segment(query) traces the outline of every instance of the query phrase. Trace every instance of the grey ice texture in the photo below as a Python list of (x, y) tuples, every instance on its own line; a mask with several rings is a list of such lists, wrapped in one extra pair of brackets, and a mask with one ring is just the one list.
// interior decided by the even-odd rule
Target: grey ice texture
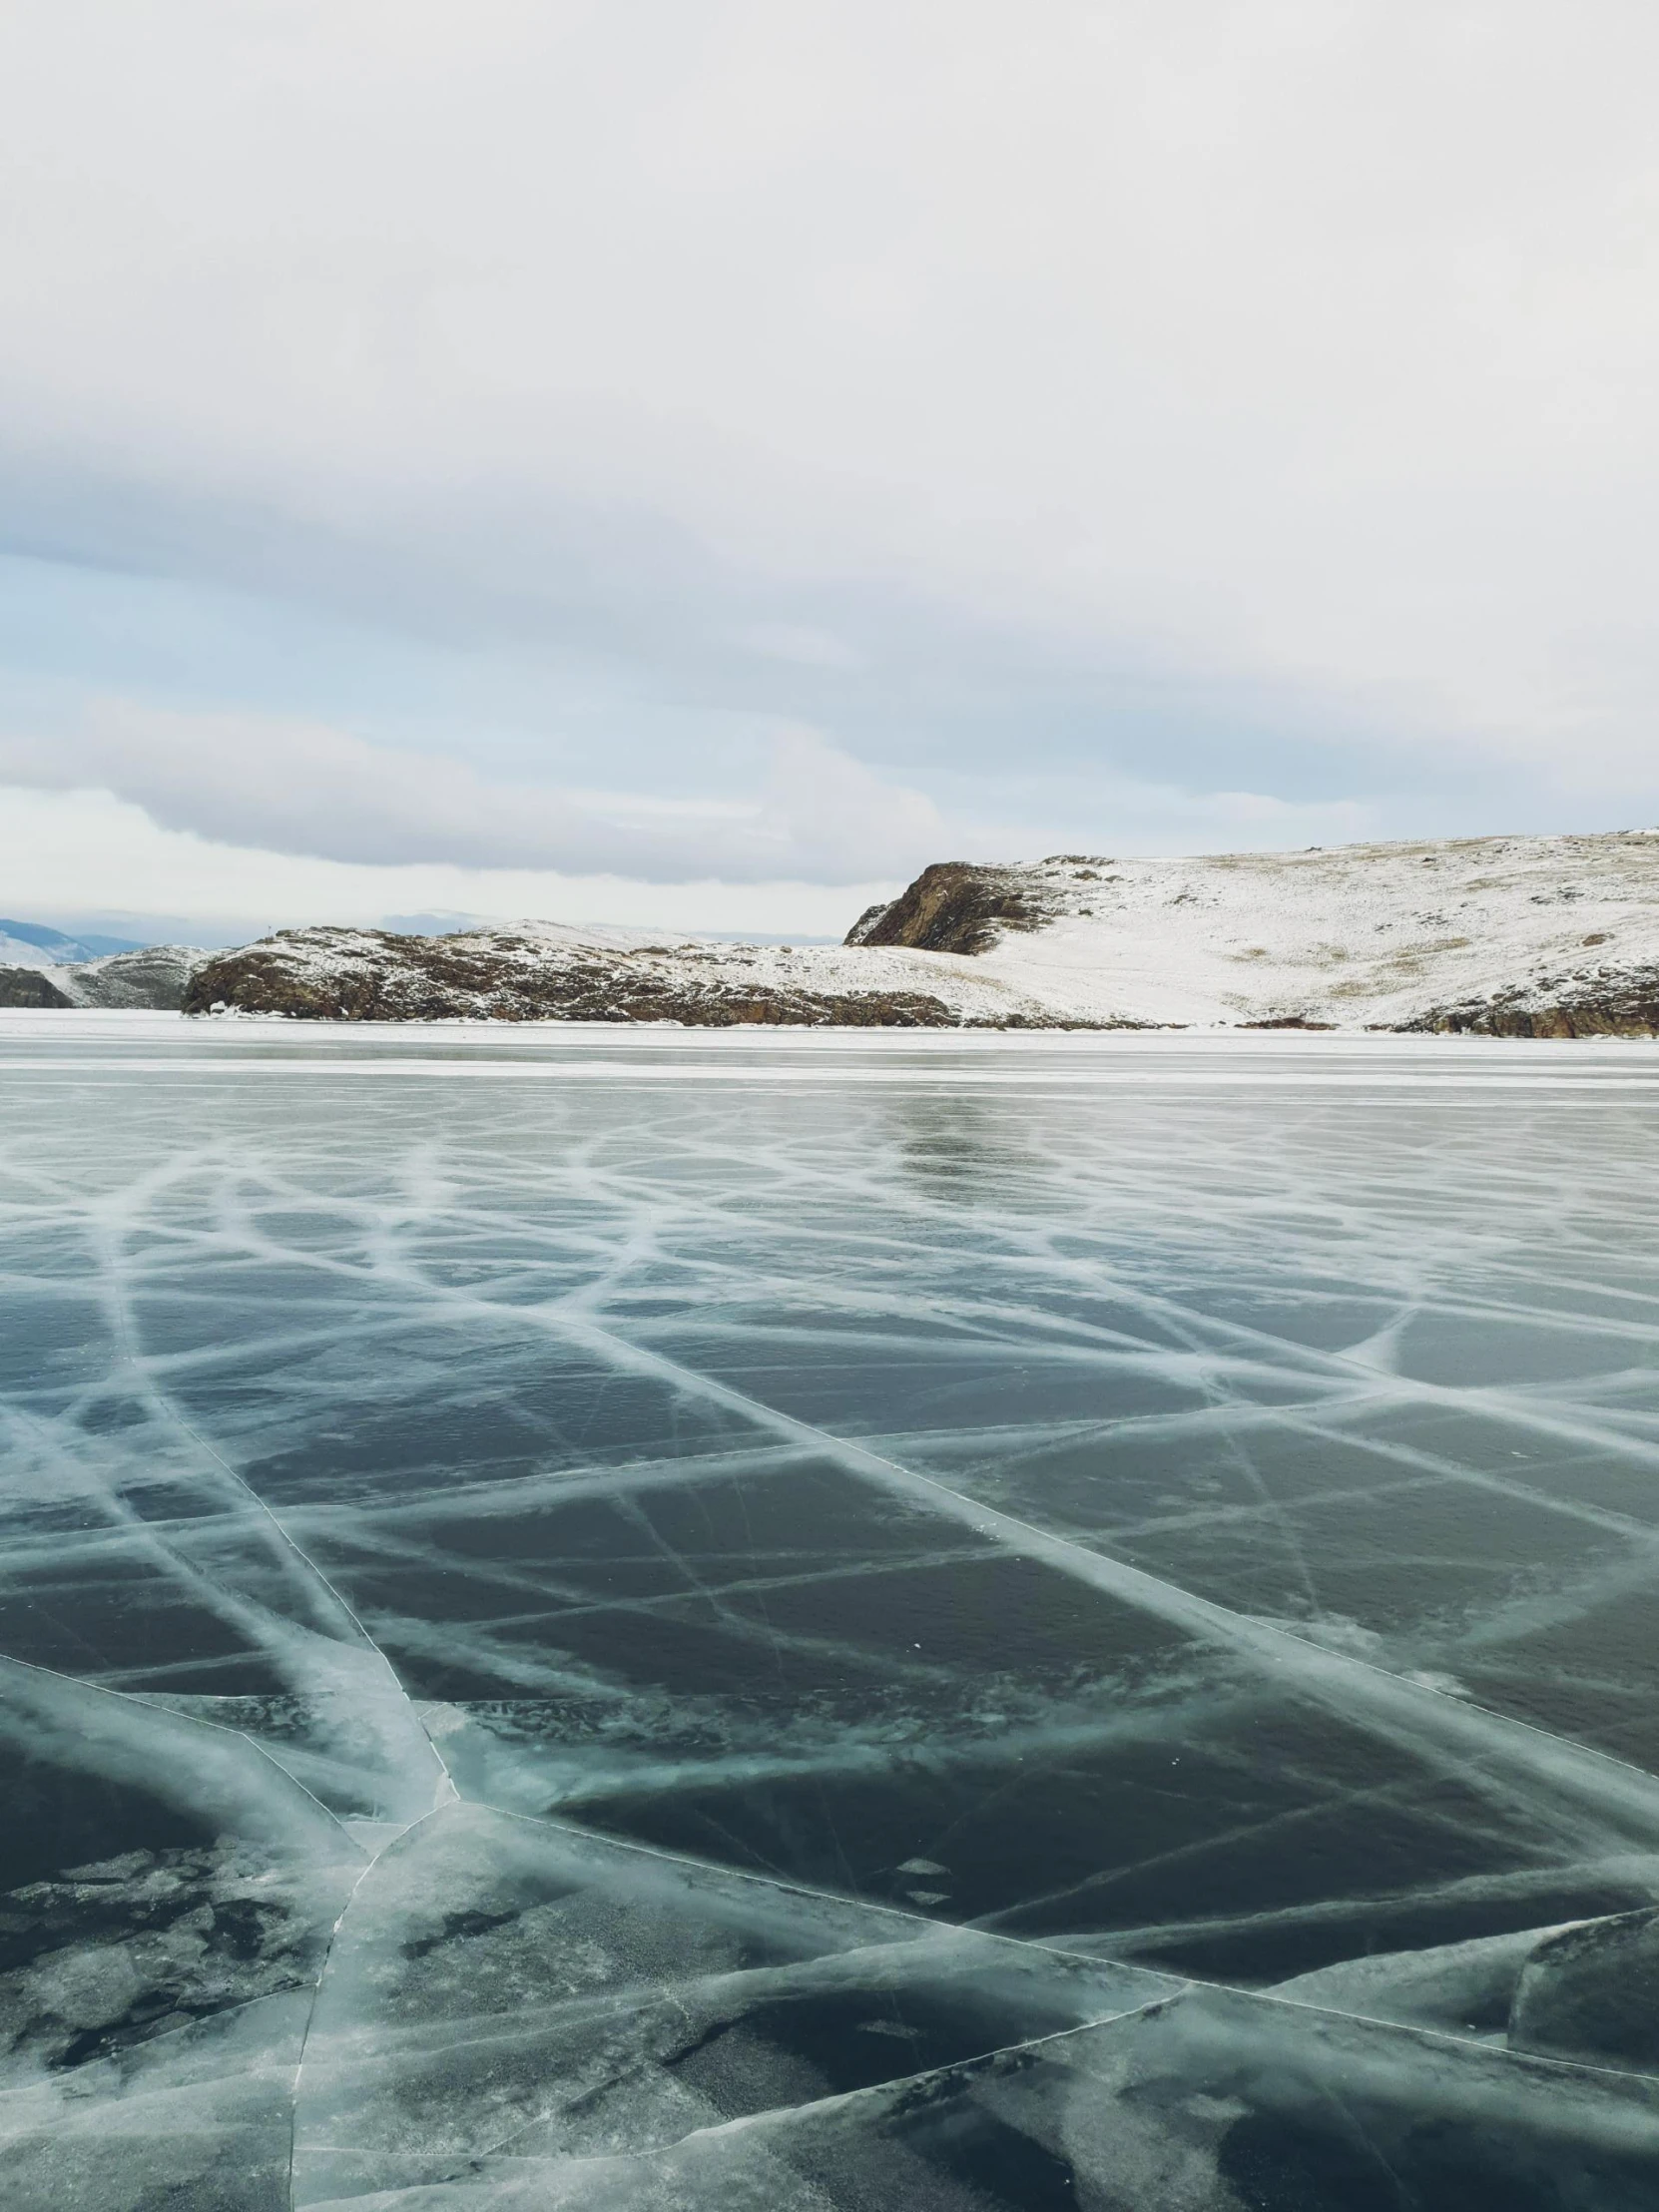
[(1659, 2202), (1659, 1062), (1651, 1048), (1287, 1039), (838, 1037), (442, 1029), (330, 1033), (79, 1013), (0, 1025), (0, 1412), (3, 1452), (0, 2201), (8, 2212), (1635, 2212)]

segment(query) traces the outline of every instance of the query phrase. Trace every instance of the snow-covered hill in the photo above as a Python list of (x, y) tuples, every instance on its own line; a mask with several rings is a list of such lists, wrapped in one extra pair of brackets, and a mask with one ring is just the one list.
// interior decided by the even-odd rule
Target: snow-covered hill
[(1489, 838), (1192, 858), (1120, 860), (1074, 855), (1014, 866), (936, 865), (887, 906), (870, 909), (840, 947), (743, 946), (533, 923), (426, 938), (347, 928), (290, 930), (200, 964), (185, 989), (186, 1011), (236, 1010), (340, 1019), (482, 1018), (954, 1027), (1290, 1027), (1471, 1030), (1526, 1035), (1659, 1034), (1659, 832)]
[(190, 977), (211, 955), (199, 948), (158, 945), (116, 952), (66, 965), (42, 958), (25, 962), (0, 958), (0, 1006), (135, 1008), (178, 1010)]
[(190, 973), (209, 956), (204, 949), (167, 944), (149, 946), (130, 939), (94, 933), (73, 936), (47, 925), (0, 917), (0, 1006), (144, 1008), (166, 1010), (179, 1008)]
[[(671, 941), (615, 930), (585, 930), (534, 921), (431, 938), (338, 928), (291, 929), (210, 961), (195, 973), (185, 998), (186, 1012), (278, 1012), (306, 1018), (674, 1021), (703, 1027), (752, 1023), (858, 1026), (1008, 1026), (1026, 1004), (1022, 995), (968, 962), (922, 952), (729, 944), (697, 939)], [(1046, 1026), (1049, 1017), (1033, 1005), (1029, 1018)]]
[(164, 944), (116, 953), (53, 972), (53, 978), (74, 1004), (112, 1008), (127, 1007), (176, 1010), (181, 1006), (190, 977), (213, 955), (201, 948)]
[(976, 970), (1074, 1018), (1197, 1026), (1268, 1024), (1391, 1029), (1450, 1028), (1529, 1034), (1652, 1032), (1659, 1020), (1659, 832), (1573, 836), (1511, 836), (1184, 858), (1111, 859), (1071, 855), (1013, 868), (931, 868), (896, 901), (861, 917), (851, 935), (860, 945), (900, 944), (971, 952)]

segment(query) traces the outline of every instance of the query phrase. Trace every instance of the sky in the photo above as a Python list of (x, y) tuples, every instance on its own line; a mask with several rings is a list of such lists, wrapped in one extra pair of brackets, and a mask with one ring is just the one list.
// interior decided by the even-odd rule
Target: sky
[(830, 936), (932, 859), (1295, 847), (1367, 837), (1645, 827), (1659, 820), (1659, 13), (1621, 0), (11, 0), (0, 21), (0, 912), (208, 943), (315, 919), (433, 926), (472, 915)]

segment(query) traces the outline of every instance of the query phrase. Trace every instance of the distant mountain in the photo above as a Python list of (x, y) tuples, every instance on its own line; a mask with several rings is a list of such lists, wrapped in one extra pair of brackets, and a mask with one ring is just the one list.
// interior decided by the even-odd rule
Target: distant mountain
[(0, 963), (17, 966), (55, 966), (76, 964), (113, 954), (145, 949), (141, 941), (97, 933), (73, 936), (49, 927), (0, 916)]
[(93, 931), (77, 936), (43, 925), (0, 917), (0, 1008), (58, 1008), (91, 1007), (178, 1010), (191, 974), (211, 955), (203, 949), (136, 941)]
[(64, 1009), (82, 1007), (179, 1011), (191, 976), (214, 955), (200, 948), (152, 944), (72, 963), (51, 962), (38, 947), (34, 960), (7, 960), (0, 938), (0, 1008)]
[(1659, 1035), (1659, 832), (1490, 837), (1182, 858), (1115, 859), (1076, 854), (1011, 865), (937, 863), (895, 899), (862, 914), (841, 947), (647, 940), (643, 933), (576, 929), (535, 922), (435, 936), (326, 928), (290, 930), (193, 964), (183, 991), (184, 1011), (270, 1013), (338, 1020), (479, 1019), (1023, 1029), (1236, 1029), (1445, 1031), (1524, 1036)]

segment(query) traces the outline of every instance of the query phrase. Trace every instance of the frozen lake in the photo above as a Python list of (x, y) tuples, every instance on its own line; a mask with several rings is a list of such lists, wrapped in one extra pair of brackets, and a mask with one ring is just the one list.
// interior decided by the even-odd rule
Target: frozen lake
[(308, 1028), (90, 1014), (0, 1016), (0, 1663), (5, 1769), (0, 2201), (8, 2212), (227, 2212), (360, 2204), (377, 2212), (1653, 2212), (1659, 2181), (1659, 1060), (1653, 1046), (1322, 1039)]

